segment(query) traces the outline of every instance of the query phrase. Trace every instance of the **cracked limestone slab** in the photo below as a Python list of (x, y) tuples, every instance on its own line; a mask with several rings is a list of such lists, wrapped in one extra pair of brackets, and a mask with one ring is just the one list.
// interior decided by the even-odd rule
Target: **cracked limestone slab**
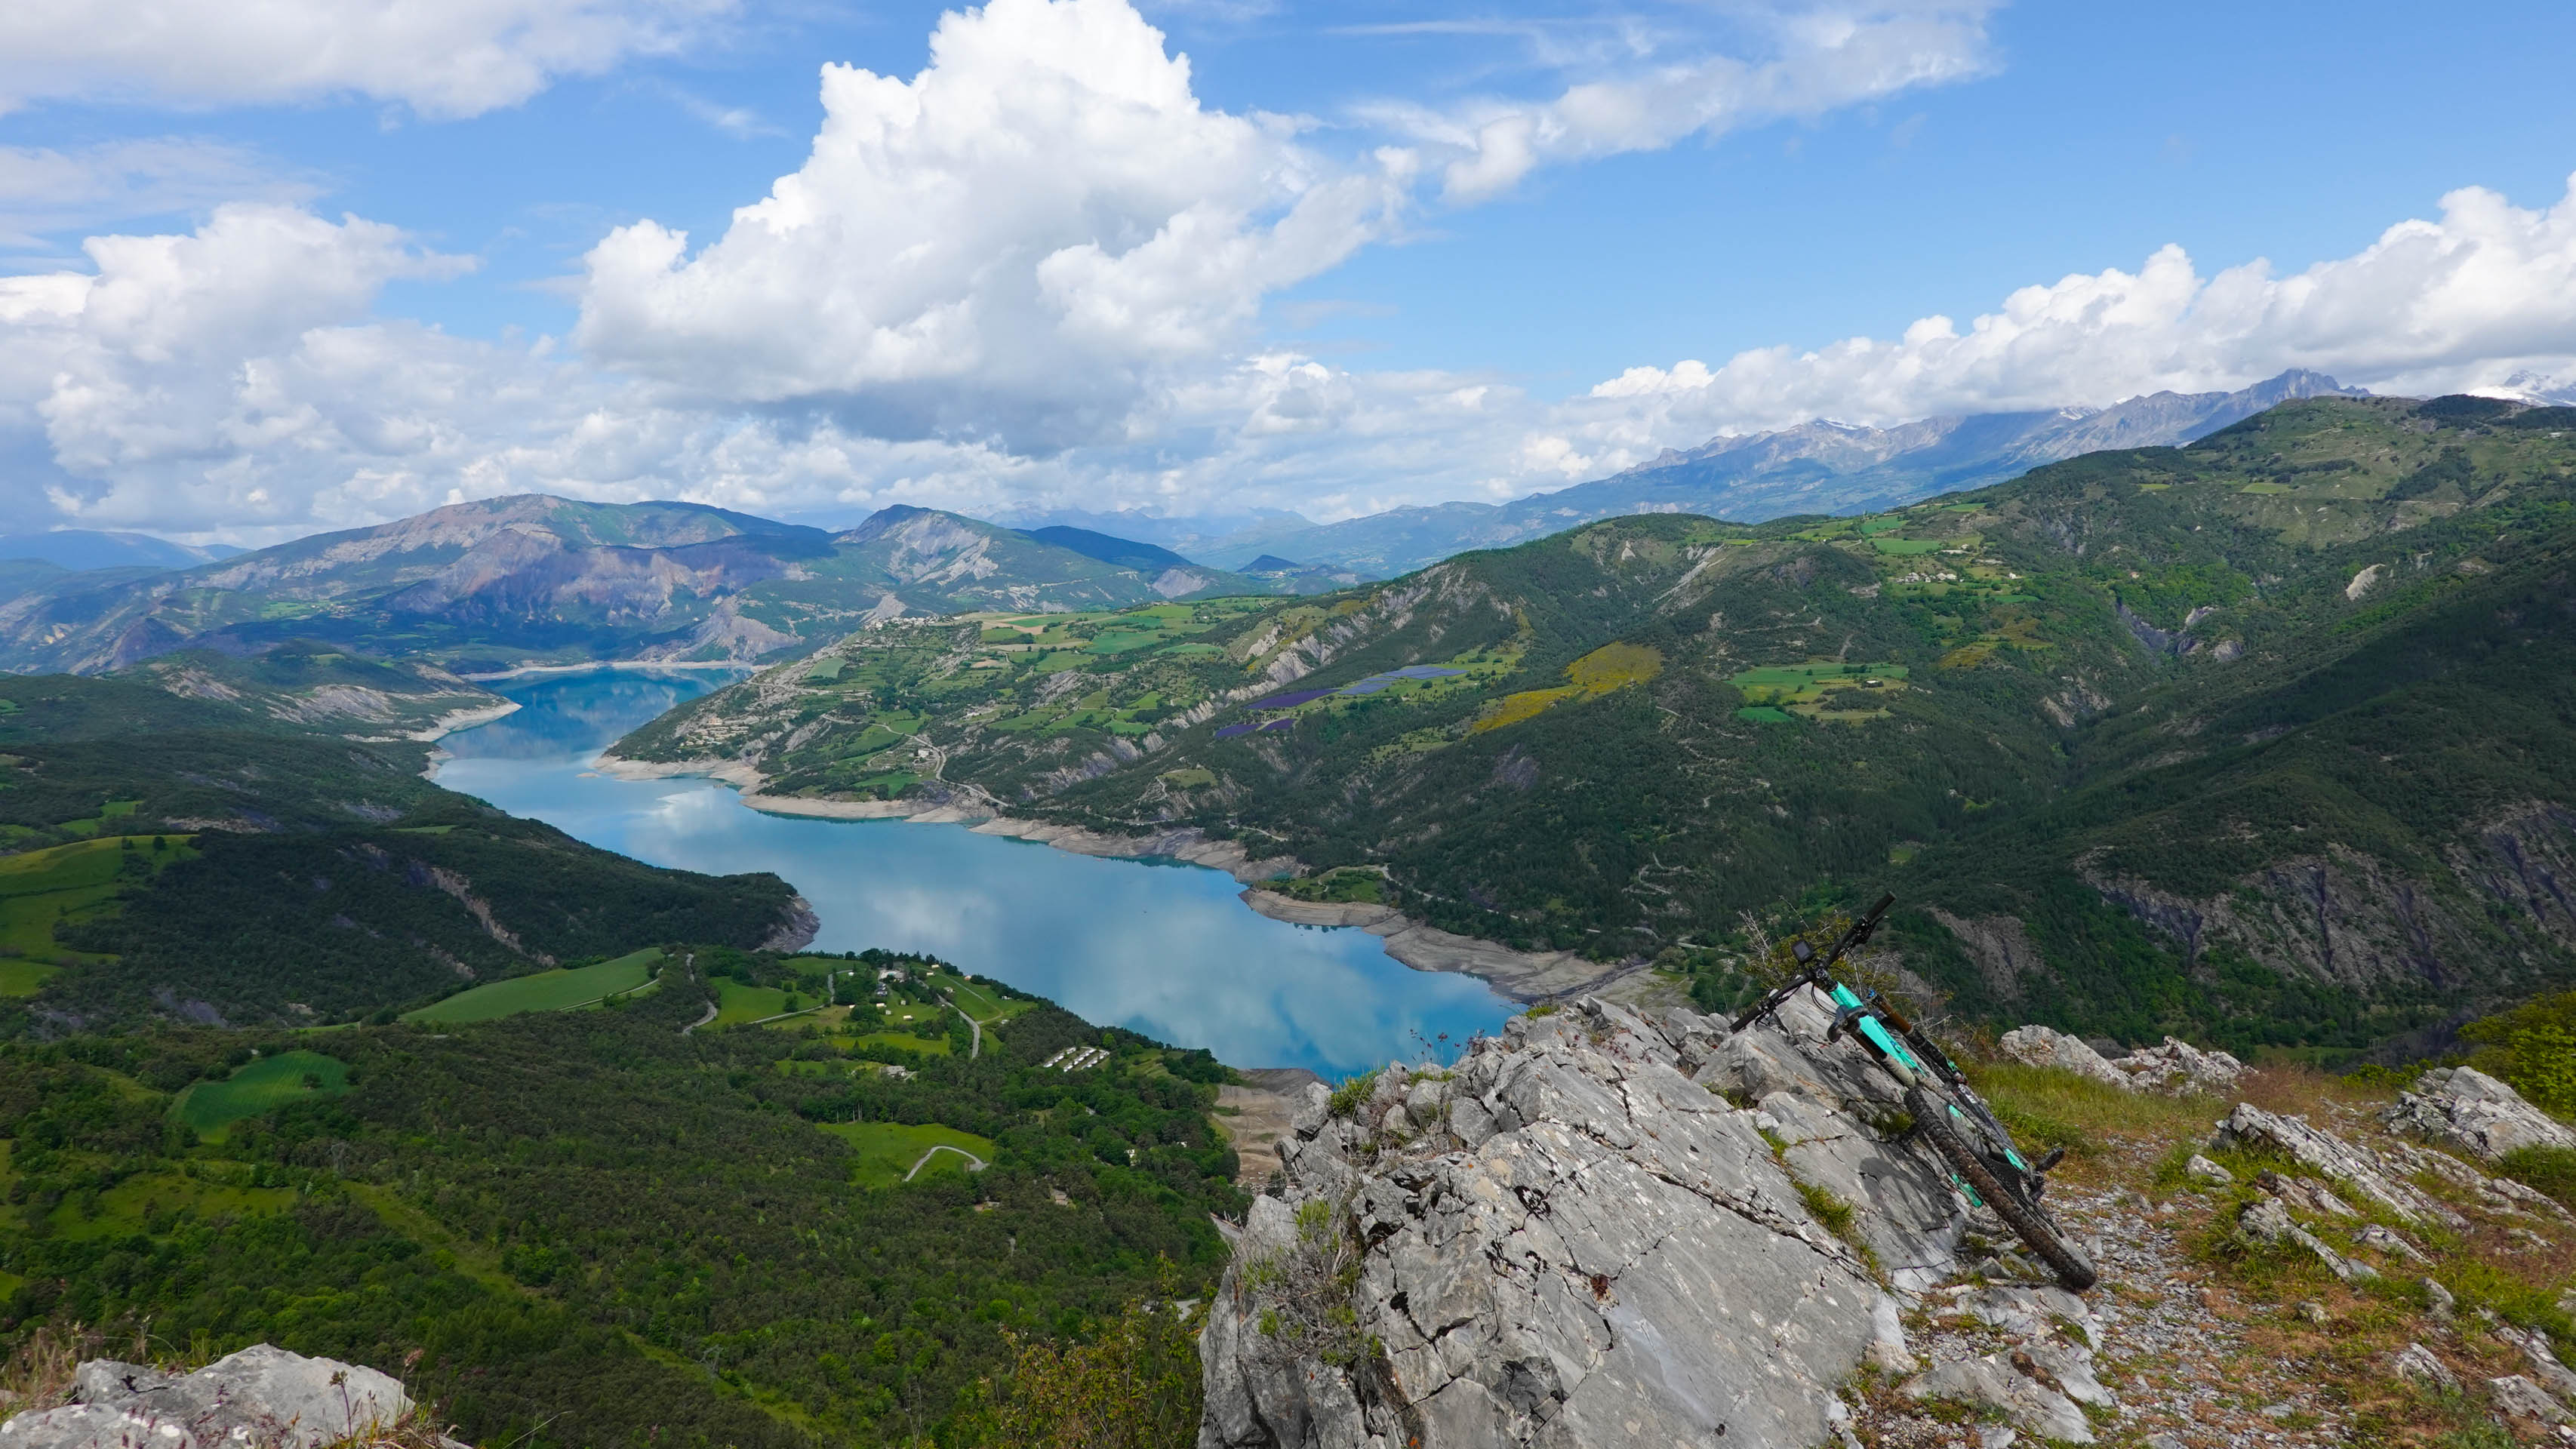
[[(1857, 1252), (1814, 1219), (1755, 1118), (1689, 1075), (1715, 1060), (1726, 1024), (1683, 1011), (1652, 1021), (1617, 1005), (1586, 1001), (1547, 1017), (1515, 1019), (1501, 1038), (1481, 1042), (1431, 1095), (1418, 1080), (1381, 1085), (1351, 1118), (1335, 1119), (1310, 1092), (1281, 1148), (1289, 1198), (1257, 1204), (1201, 1342), (1207, 1401), (1201, 1449), (1357, 1449), (1380, 1441), (1429, 1449), (1689, 1443), (1813, 1444), (1835, 1438), (1837, 1384), (1873, 1352), (1894, 1365), (1905, 1352), (1892, 1301)], [(1866, 1125), (1800, 1098), (1790, 1113), (1813, 1170), (1844, 1172), (1857, 1234), (1939, 1270), (1953, 1266), (1907, 1234), (1940, 1240), (1958, 1214), (1953, 1200), (1914, 1189), (1906, 1144), (1877, 1142)], [(1245, 1266), (1296, 1248), (1296, 1207), (1320, 1199), (1360, 1253), (1352, 1335), (1382, 1344), (1381, 1356), (1333, 1363), (1259, 1327), (1276, 1306)], [(1799, 1044), (1757, 1026), (1761, 1058), (1835, 1102), (1874, 1100), (1847, 1061), (1802, 1062)]]

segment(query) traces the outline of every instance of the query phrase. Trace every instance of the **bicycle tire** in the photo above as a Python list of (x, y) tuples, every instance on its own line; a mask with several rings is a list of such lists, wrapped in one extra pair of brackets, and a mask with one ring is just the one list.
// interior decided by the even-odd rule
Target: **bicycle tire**
[(2043, 1209), (2024, 1201), (2004, 1185), (1948, 1120), (1947, 1104), (1919, 1083), (1908, 1091), (1907, 1102), (1917, 1127), (1985, 1205), (1991, 1208), (2048, 1265), (2065, 1288), (2079, 1293), (2097, 1284), (2099, 1277), (2089, 1258), (2065, 1239)]

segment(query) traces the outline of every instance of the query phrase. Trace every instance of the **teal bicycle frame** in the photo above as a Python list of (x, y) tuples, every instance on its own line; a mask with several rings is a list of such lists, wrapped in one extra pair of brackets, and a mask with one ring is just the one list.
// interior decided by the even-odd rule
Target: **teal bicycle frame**
[[(1887, 1028), (1864, 1000), (1848, 986), (1838, 981), (1830, 981), (1828, 995), (1836, 1004), (1852, 1014), (1853, 1029), (1879, 1057), (1883, 1066), (1898, 1078), (1900, 1085), (1911, 1088), (1918, 1079), (1932, 1075), (1918, 1057)], [(2030, 1171), (2029, 1165), (2008, 1142), (1997, 1142), (2006, 1158), (2019, 1170)], [(1964, 1116), (1954, 1104), (1949, 1110), (1955, 1115)]]
[(1855, 1028), (1879, 1055), (1904, 1086), (1912, 1086), (1916, 1079), (1928, 1074), (1927, 1068), (1868, 1010), (1863, 1000), (1847, 986), (1837, 981), (1830, 983), (1830, 997), (1839, 1006), (1856, 1013)]

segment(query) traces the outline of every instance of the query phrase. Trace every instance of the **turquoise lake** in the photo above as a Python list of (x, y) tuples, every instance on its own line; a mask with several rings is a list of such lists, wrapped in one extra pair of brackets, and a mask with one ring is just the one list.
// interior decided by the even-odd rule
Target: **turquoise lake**
[(497, 721), (446, 737), (438, 782), (648, 863), (714, 873), (772, 871), (794, 883), (821, 919), (815, 950), (891, 949), (923, 952), (1049, 998), (1093, 1021), (1128, 1027), (1175, 1045), (1207, 1048), (1237, 1067), (1302, 1066), (1334, 1078), (1394, 1059), (1450, 1058), (1471, 1034), (1495, 1031), (1515, 1007), (1472, 977), (1413, 971), (1386, 955), (1379, 939), (1359, 930), (1300, 927), (1258, 916), (1236, 899), (1241, 886), (1223, 873), (1191, 866), (1087, 858), (951, 826), (770, 816), (743, 806), (732, 787), (701, 779), (626, 781), (596, 775), (589, 766), (601, 748), (656, 715), (727, 681), (704, 671), (617, 671), (545, 677), (498, 686), (523, 708)]

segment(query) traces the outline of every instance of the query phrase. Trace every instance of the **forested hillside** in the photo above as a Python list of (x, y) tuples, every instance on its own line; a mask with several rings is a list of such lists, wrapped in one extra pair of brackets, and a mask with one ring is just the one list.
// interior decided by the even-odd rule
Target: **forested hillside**
[[(419, 694), (393, 695), (394, 671), (361, 662), (181, 660), (135, 680), (30, 675), (0, 679), (0, 927), (0, 1031), (54, 1031), (167, 1017), (209, 1022), (340, 1022), (434, 998), (475, 983), (681, 939), (748, 947), (797, 934), (805, 919), (789, 885), (771, 875), (714, 878), (641, 865), (422, 780), (422, 744), (343, 739), (340, 727), (383, 728), (387, 721), (304, 709), (316, 670), (419, 716), (454, 697), (433, 680)], [(175, 677), (195, 685), (184, 696), (143, 680)]]
[[(328, 1033), (159, 1028), (118, 1036), (0, 1043), (0, 1183), (0, 1330), (148, 1322), (157, 1341), (212, 1354), (264, 1340), (301, 1352), (413, 1367), (408, 1378), (474, 1443), (540, 1445), (1010, 1444), (994, 1419), (1021, 1338), (1085, 1339), (1144, 1299), (1160, 1306), (1181, 1380), (1127, 1387), (1194, 1421), (1196, 1376), (1172, 1299), (1204, 1298), (1224, 1260), (1210, 1212), (1240, 1213), (1232, 1156), (1210, 1124), (1215, 1063), (1088, 1023), (995, 984), (942, 976), (958, 996), (1003, 1003), (971, 1056), (968, 1031), (873, 1056), (908, 1063), (905, 1075), (844, 1049), (851, 1013), (683, 1032), (728, 987), (796, 965), (697, 945), (677, 951), (658, 991), (598, 1010), (538, 1012), (472, 1024), (360, 1025)], [(872, 983), (881, 968), (911, 973), (874, 1017), (929, 991), (934, 962), (871, 956), (820, 962)], [(989, 1165), (969, 1172), (960, 1153), (932, 1154), (909, 1182), (873, 1162), (885, 1142), (968, 1141)], [(1048, 1065), (1073, 1046), (1098, 1049), (1080, 1071)]]
[(2576, 412), (2485, 401), (2322, 398), (2286, 404), (2187, 447), (2097, 453), (1886, 515), (1741, 526), (1677, 515), (1614, 520), (1506, 551), (1467, 555), (1385, 585), (1314, 598), (884, 625), (680, 710), (618, 746), (630, 758), (753, 762), (780, 792), (957, 803), (1127, 832), (1189, 825), (1321, 868), (1369, 866), (1408, 911), (1456, 931), (1719, 975), (1743, 917), (1814, 890), (1896, 889), (1914, 967), (1964, 1009), (2145, 1038), (2170, 1027), (2230, 1041), (2353, 1047), (2568, 975), (2571, 920), (2553, 892), (2572, 862), (2566, 550), (2576, 538)]

